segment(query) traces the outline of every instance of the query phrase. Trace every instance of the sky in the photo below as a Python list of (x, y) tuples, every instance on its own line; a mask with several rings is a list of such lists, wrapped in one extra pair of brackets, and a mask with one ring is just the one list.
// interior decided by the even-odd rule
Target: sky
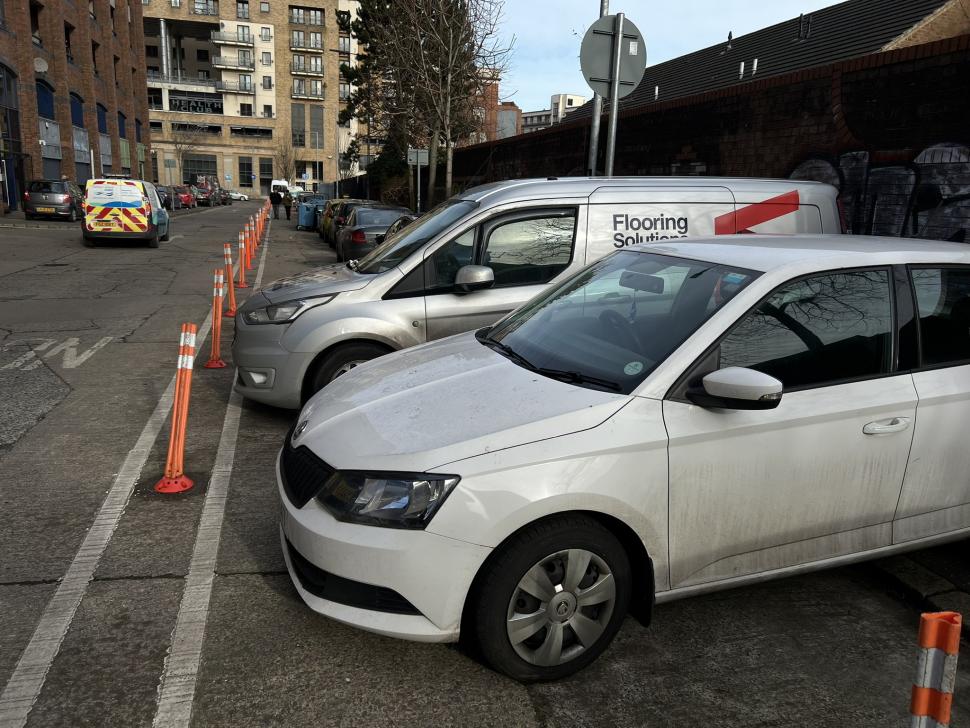
[[(589, 97), (593, 96), (579, 69), (579, 47), (585, 30), (599, 15), (599, 0), (505, 0), (502, 29), (503, 40), (507, 43), (514, 37), (514, 47), (509, 70), (502, 79), (500, 89), (501, 100), (514, 101), (524, 112), (548, 108), (551, 94), (574, 93)], [(736, 37), (837, 3), (832, 0), (610, 0), (610, 13), (622, 12), (638, 26), (646, 41), (648, 66), (727, 40), (729, 30)]]

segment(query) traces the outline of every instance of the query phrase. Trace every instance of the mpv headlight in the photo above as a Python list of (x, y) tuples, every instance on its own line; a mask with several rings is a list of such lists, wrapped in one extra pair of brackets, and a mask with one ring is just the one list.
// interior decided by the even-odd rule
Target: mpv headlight
[(336, 294), (328, 296), (294, 300), (268, 306), (263, 308), (247, 311), (244, 315), (245, 322), (249, 324), (278, 324), (292, 321), (308, 309), (325, 304), (332, 300)]
[(434, 474), (398, 473), (372, 473), (356, 471), (337, 471), (327, 482), (316, 496), (318, 501), (338, 520), (376, 526), (421, 529), (425, 527), (446, 497), (460, 480), (459, 476)]

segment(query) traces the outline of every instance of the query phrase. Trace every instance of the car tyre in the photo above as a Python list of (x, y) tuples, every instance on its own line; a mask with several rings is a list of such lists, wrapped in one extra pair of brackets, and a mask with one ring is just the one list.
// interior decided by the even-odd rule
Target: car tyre
[(73, 223), (78, 221), (78, 215), (76, 207), (72, 207), (70, 213), (69, 218), (69, 222)]
[(165, 235), (160, 238), (161, 241), (165, 242), (169, 241), (171, 232), (171, 223), (170, 223), (166, 226), (166, 230)]
[[(522, 682), (557, 680), (575, 673), (589, 665), (606, 650), (618, 632), (627, 612), (633, 585), (629, 556), (615, 536), (597, 521), (581, 515), (565, 515), (539, 521), (519, 531), (499, 547), (480, 572), (470, 601), (472, 633), (480, 656), (496, 671)], [(523, 585), (540, 593), (533, 595), (523, 589)]]
[(85, 235), (82, 237), (83, 245), (86, 247), (91, 248), (95, 247), (96, 243), (95, 240)]
[(148, 239), (147, 243), (149, 248), (159, 248), (159, 236), (156, 228), (155, 234), (152, 237)]
[(356, 342), (343, 345), (337, 347), (317, 364), (308, 380), (309, 385), (305, 394), (307, 399), (319, 391), (332, 381), (358, 365), (389, 353), (387, 348), (375, 343), (363, 342)]

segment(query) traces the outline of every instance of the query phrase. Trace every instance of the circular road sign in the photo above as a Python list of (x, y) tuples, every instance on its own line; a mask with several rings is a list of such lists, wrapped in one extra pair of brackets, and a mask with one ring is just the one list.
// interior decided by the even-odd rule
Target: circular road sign
[[(581, 47), (581, 70), (590, 88), (604, 98), (609, 98), (611, 91), (611, 79), (616, 15), (608, 15), (600, 18), (591, 25), (584, 36)], [(646, 63), (646, 51), (644, 39), (634, 23), (628, 18), (624, 17), (622, 33), (620, 72), (619, 98), (623, 98), (633, 92), (641, 80)]]

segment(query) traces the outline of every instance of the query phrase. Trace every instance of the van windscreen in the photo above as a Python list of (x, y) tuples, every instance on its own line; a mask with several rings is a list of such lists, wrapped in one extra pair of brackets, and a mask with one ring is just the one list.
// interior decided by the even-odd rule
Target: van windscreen
[(359, 262), (357, 272), (368, 274), (377, 274), (385, 272), (399, 265), (433, 238), (476, 209), (479, 203), (473, 200), (453, 199), (441, 204), (377, 248)]

